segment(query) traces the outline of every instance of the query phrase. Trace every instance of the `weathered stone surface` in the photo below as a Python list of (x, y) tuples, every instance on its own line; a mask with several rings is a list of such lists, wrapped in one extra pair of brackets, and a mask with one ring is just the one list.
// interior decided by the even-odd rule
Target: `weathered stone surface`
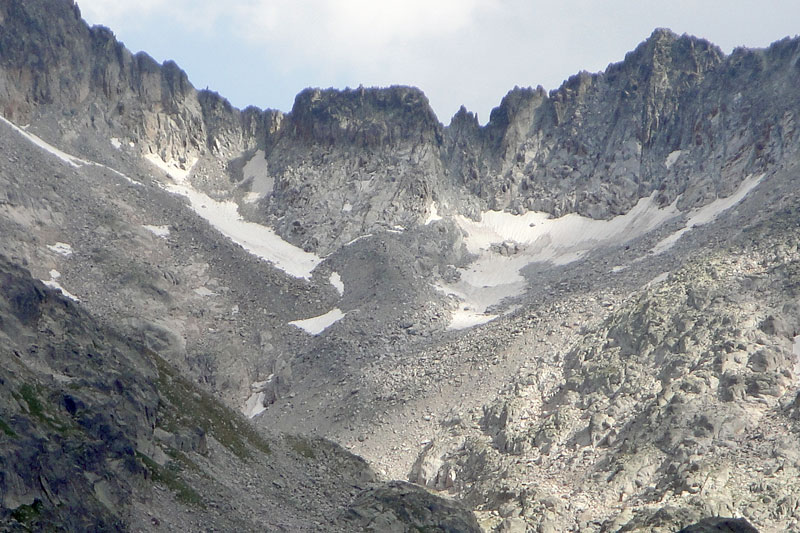
[(371, 489), (357, 499), (343, 517), (344, 523), (351, 528), (367, 532), (385, 532), (410, 533), (416, 531), (427, 531), (443, 533), (479, 533), (481, 530), (473, 514), (461, 504), (436, 496), (417, 486), (402, 482), (390, 482), (390, 483)]
[(690, 526), (684, 528), (678, 533), (757, 533), (757, 530), (744, 519), (740, 518), (725, 518), (718, 517), (714, 518), (708, 518)]

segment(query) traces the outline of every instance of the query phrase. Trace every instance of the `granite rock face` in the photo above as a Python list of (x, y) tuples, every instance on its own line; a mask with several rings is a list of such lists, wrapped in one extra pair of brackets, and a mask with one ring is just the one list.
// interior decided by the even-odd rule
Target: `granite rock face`
[(749, 524), (745, 519), (707, 518), (698, 523), (682, 529), (679, 533), (757, 533), (757, 530)]
[(0, 395), (0, 494), (0, 522), (24, 525), (32, 530), (41, 530), (51, 525), (62, 530), (110, 530), (119, 528), (123, 522), (121, 509), (133, 492), (133, 485), (144, 479), (146, 471), (135, 455), (138, 442), (149, 439), (155, 425), (159, 399), (155, 384), (155, 368), (137, 349), (112, 333), (97, 327), (86, 313), (3, 258), (0, 262), (0, 337), (2, 343), (0, 374), (3, 385)]
[(464, 108), (443, 127), (420, 91), (410, 88), (326, 90), (309, 89), (299, 94), (290, 113), (233, 108), (217, 94), (195, 90), (182, 70), (170, 61), (160, 66), (143, 53), (133, 55), (104, 27), (87, 28), (73, 3), (61, 0), (51, 6), (40, 2), (8, 2), (2, 7), (0, 98), (6, 118), (25, 124), (35, 117), (57, 116), (54, 135), (82, 150), (91, 142), (83, 132), (104, 133), (135, 144), (135, 150), (187, 169), (197, 165), (192, 181), (211, 195), (238, 199), (255, 184), (241, 173), (243, 165), (254, 158), (266, 159), (258, 208), (241, 205), (249, 219), (271, 223), (284, 238), (305, 248), (328, 253), (360, 235), (397, 226), (408, 227), (426, 220), (434, 200), (444, 212), (476, 216), (481, 209), (546, 212), (558, 216), (573, 212), (601, 219), (628, 212), (640, 199), (655, 193), (661, 206), (680, 198), (678, 207), (685, 210), (730, 194), (746, 175), (754, 174), (795, 155), (796, 93), (800, 49), (797, 40), (783, 40), (764, 50), (738, 49), (728, 57), (707, 41), (658, 29), (623, 60), (600, 73), (577, 73), (555, 91), (516, 88), (507, 94), (484, 127)]
[[(129, 53), (107, 28), (86, 26), (71, 0), (10, 0), (0, 4), (0, 246), (0, 265), (0, 483), (3, 519), (18, 529), (52, 523), (71, 529), (353, 531), (651, 531), (745, 526), (739, 516), (760, 530), (797, 530), (800, 523), (799, 245), (798, 138), (800, 39), (784, 39), (763, 50), (736, 49), (730, 56), (703, 40), (658, 29), (622, 61), (599, 73), (578, 73), (556, 90), (514, 88), (483, 125), (464, 107), (444, 126), (420, 90), (408, 87), (304, 90), (289, 112), (235, 109), (220, 95), (195, 89), (177, 65)], [(566, 256), (538, 252), (583, 238), (595, 244)], [(258, 430), (218, 401), (255, 418)], [(286, 269), (282, 261), (304, 263), (301, 274)], [(386, 481), (402, 477), (425, 487)], [(453, 324), (458, 313), (476, 322)], [(648, 216), (631, 217), (636, 205)]]
[(459, 503), (447, 500), (429, 493), (419, 486), (402, 482), (393, 482), (377, 487), (365, 493), (357, 499), (344, 515), (343, 522), (354, 530), (372, 532), (410, 533), (416, 531), (428, 531), (438, 533), (479, 533), (481, 530), (475, 518)]

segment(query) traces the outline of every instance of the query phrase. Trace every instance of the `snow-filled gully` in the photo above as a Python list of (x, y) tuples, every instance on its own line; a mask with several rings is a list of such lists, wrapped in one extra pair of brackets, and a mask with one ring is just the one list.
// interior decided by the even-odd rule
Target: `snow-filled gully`
[[(269, 227), (246, 221), (238, 214), (238, 204), (230, 201), (217, 201), (191, 187), (186, 181), (197, 159), (186, 166), (180, 166), (175, 160), (165, 161), (155, 154), (148, 154), (145, 159), (168, 175), (174, 183), (163, 184), (166, 191), (182, 195), (188, 199), (192, 210), (208, 222), (221, 233), (250, 253), (294, 277), (310, 280), (314, 269), (324, 260), (318, 256), (305, 251), (283, 240)], [(1, 116), (0, 120), (28, 141), (75, 169), (85, 166), (97, 166), (108, 170), (137, 187), (143, 185), (116, 170), (101, 164), (76, 157), (56, 148), (37, 136), (24, 130)], [(321, 316), (291, 323), (314, 336), (345, 316), (339, 309), (334, 309)], [(262, 175), (267, 167), (257, 159), (263, 158), (263, 152), (257, 152), (246, 167), (260, 188), (260, 194), (266, 194), (266, 189), (269, 185), (266, 177)], [(344, 294), (345, 287), (338, 273), (333, 272), (328, 279), (340, 296)], [(144, 225), (146, 229), (161, 237), (168, 236), (168, 227)], [(49, 247), (54, 252), (67, 256), (72, 252), (69, 246), (58, 243)], [(61, 290), (70, 297), (77, 299), (60, 286), (54, 278), (45, 282), (50, 286)], [(120, 148), (122, 144), (112, 141), (114, 148)]]
[[(546, 213), (534, 212), (518, 215), (496, 211), (483, 212), (478, 222), (462, 216), (454, 218), (466, 235), (465, 242), (469, 252), (477, 255), (477, 260), (460, 270), (460, 280), (455, 283), (440, 283), (436, 288), (457, 298), (461, 303), (452, 316), (448, 329), (462, 329), (489, 322), (499, 315), (486, 312), (506, 299), (523, 293), (528, 285), (521, 272), (529, 264), (546, 262), (555, 265), (565, 265), (580, 259), (598, 248), (622, 245), (646, 234), (681, 214), (676, 205), (678, 200), (662, 209), (655, 204), (655, 194), (641, 200), (627, 213), (608, 220), (597, 220), (573, 214), (553, 219)], [(714, 201), (707, 205), (689, 212), (686, 226), (660, 241), (649, 254), (663, 253), (675, 244), (681, 236), (696, 227), (714, 221), (719, 215), (737, 204), (762, 181), (763, 175), (747, 177), (732, 195)], [(614, 266), (614, 273), (626, 269), (626, 265)], [(505, 246), (505, 255), (498, 252), (497, 245)]]

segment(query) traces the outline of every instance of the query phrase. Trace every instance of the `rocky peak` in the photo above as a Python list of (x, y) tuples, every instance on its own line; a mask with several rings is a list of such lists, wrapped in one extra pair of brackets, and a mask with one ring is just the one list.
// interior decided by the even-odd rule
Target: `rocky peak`
[(425, 95), (418, 88), (394, 86), (386, 89), (360, 87), (341, 91), (333, 89), (306, 89), (297, 96), (289, 117), (291, 126), (286, 130), (298, 141), (328, 145), (341, 145), (348, 144), (364, 148), (378, 148), (407, 141), (415, 142), (426, 141), (441, 142), (441, 127)]

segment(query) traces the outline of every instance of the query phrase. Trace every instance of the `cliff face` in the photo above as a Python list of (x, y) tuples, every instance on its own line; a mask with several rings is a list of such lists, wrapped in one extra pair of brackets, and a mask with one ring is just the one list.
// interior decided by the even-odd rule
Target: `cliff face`
[[(0, 1), (0, 111), (12, 122), (0, 121), (0, 236), (0, 329), (0, 518), (29, 529), (53, 520), (73, 530), (121, 525), (161, 530), (402, 530), (414, 527), (476, 529), (470, 513), (403, 484), (370, 486), (375, 476), (363, 462), (320, 438), (261, 437), (247, 422), (216, 403), (209, 390), (270, 431), (300, 432), (331, 438), (364, 456), (388, 477), (412, 479), (473, 506), (484, 530), (674, 531), (710, 515), (744, 516), (765, 530), (798, 530), (799, 420), (797, 205), (800, 40), (783, 40), (764, 50), (738, 50), (727, 56), (704, 40), (658, 30), (622, 61), (597, 74), (579, 73), (557, 90), (514, 88), (483, 125), (464, 107), (442, 126), (421, 91), (407, 87), (303, 90), (289, 113), (234, 108), (216, 93), (195, 90), (178, 66), (129, 53), (106, 28), (88, 28), (68, 0)], [(45, 289), (14, 264), (81, 299), (79, 306)]]
[(266, 157), (269, 174), (274, 181), (273, 192), (262, 201), (260, 208), (287, 238), (308, 248), (330, 251), (361, 235), (380, 229), (392, 229), (396, 226), (409, 227), (419, 223), (431, 200), (444, 186), (442, 179), (444, 172), (441, 154), (443, 130), (431, 109), (426, 98), (419, 90), (405, 87), (394, 87), (387, 89), (360, 89), (342, 91), (311, 89), (300, 93), (277, 134), (268, 139)]
[[(679, 207), (685, 209), (729, 194), (746, 175), (762, 171), (794, 152), (794, 117), (797, 111), (798, 41), (783, 40), (764, 51), (738, 50), (729, 57), (708, 42), (686, 36), (679, 37), (666, 30), (658, 30), (621, 62), (598, 74), (579, 73), (547, 96), (543, 90), (515, 89), (506, 96), (484, 129), (466, 125), (460, 114), (453, 119), (451, 138), (459, 147), (452, 151), (451, 167), (492, 209), (541, 210), (557, 215), (574, 212), (600, 219), (627, 212), (638, 200), (658, 190), (660, 203), (667, 204), (684, 194)], [(771, 95), (767, 105), (764, 93)]]
[(191, 160), (207, 153), (229, 156), (255, 144), (255, 138), (263, 138), (275, 116), (275, 112), (262, 112), (253, 108), (241, 112), (213, 92), (195, 90), (184, 72), (171, 60), (160, 65), (145, 53), (131, 54), (109, 29), (99, 26), (89, 28), (81, 18), (79, 9), (71, 0), (54, 2), (4, 2), (0, 7), (0, 71), (0, 92), (4, 117), (21, 124), (45, 120), (55, 123), (55, 136), (60, 136), (77, 149), (86, 150), (75, 140), (85, 131), (134, 142), (141, 154), (155, 154), (165, 161), (174, 161), (185, 167)]
[(0, 6), (0, 103), (6, 118), (23, 123), (38, 119), (57, 122), (56, 133), (80, 151), (79, 132), (101, 132), (133, 142), (141, 155), (153, 154), (188, 171), (198, 158), (195, 185), (218, 196), (238, 197), (252, 188), (240, 168), (255, 158), (267, 159), (260, 204), (244, 208), (250, 219), (270, 222), (283, 237), (305, 248), (329, 252), (360, 235), (396, 226), (408, 227), (426, 219), (434, 200), (447, 211), (473, 215), (483, 209), (537, 210), (557, 216), (573, 212), (600, 219), (628, 212), (638, 200), (655, 192), (663, 206), (681, 196), (680, 209), (701, 205), (732, 192), (746, 175), (760, 172), (795, 153), (799, 41), (787, 39), (761, 51), (738, 50), (728, 57), (706, 41), (658, 29), (623, 61), (598, 74), (577, 73), (549, 95), (543, 89), (512, 89), (492, 113), (488, 124), (482, 126), (464, 109), (445, 127), (440, 124), (420, 90), (405, 88), (302, 91), (289, 114), (250, 108), (240, 112), (216, 94), (193, 89), (185, 73), (170, 61), (160, 66), (145, 54), (131, 55), (106, 27), (87, 28), (73, 2), (13, 2)]

